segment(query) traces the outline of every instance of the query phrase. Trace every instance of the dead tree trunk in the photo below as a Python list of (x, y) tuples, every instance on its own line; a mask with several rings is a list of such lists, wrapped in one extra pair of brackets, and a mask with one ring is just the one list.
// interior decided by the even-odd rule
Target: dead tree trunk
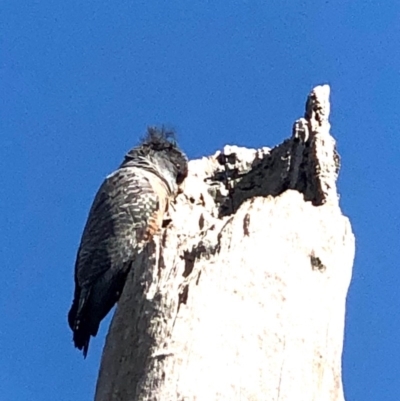
[(295, 123), (292, 137), (273, 149), (252, 150), (230, 146), (210, 157), (191, 161), (189, 176), (171, 214), (171, 222), (158, 238), (148, 246), (132, 270), (112, 322), (103, 354), (96, 392), (96, 401), (191, 401), (248, 400), (343, 401), (341, 364), (346, 296), (350, 280), (354, 253), (354, 238), (348, 219), (341, 214), (336, 187), (339, 162), (334, 140), (329, 133), (329, 87), (325, 85), (315, 88), (308, 97), (305, 116)]

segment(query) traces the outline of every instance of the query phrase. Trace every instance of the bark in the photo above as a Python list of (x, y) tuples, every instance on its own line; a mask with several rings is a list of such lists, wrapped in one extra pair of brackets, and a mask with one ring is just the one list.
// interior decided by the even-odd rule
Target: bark
[(95, 401), (222, 400), (253, 400), (344, 401), (341, 376), (341, 367), (346, 295), (350, 281), (354, 252), (354, 238), (349, 221), (341, 214), (336, 187), (339, 162), (334, 140), (329, 132), (329, 86), (315, 87), (308, 97), (304, 117), (295, 122), (292, 137), (273, 149), (266, 148), (255, 150), (229, 146), (212, 156), (190, 162), (190, 173), (171, 213), (169, 225), (146, 249), (133, 266), (110, 328), (103, 354), (96, 392)]

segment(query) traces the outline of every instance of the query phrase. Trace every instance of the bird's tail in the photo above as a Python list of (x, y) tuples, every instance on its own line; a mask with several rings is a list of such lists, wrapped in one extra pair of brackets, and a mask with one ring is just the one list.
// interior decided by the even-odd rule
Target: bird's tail
[(82, 351), (85, 359), (88, 352), (90, 337), (96, 335), (98, 330), (99, 324), (94, 322), (87, 314), (87, 301), (89, 294), (76, 294), (72, 305), (70, 310), (68, 314), (68, 322), (70, 327), (73, 332), (73, 340), (75, 347)]
[(80, 350), (82, 350), (84, 358), (86, 358), (88, 352), (91, 334), (90, 333), (86, 328), (84, 330), (81, 326), (80, 328), (74, 331), (73, 338), (74, 343), (76, 347)]
[(113, 307), (118, 300), (123, 289), (130, 266), (130, 262), (126, 268), (122, 269), (116, 275), (113, 271), (109, 270), (90, 287), (82, 287), (76, 285), (73, 303), (68, 315), (69, 326), (73, 332), (73, 340), (76, 348), (82, 351), (85, 358), (89, 349), (90, 336), (96, 336), (99, 328), (100, 323)]

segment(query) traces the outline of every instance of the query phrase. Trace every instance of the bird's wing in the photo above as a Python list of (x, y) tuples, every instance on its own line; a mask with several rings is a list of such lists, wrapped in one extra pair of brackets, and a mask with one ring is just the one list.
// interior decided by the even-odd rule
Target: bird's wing
[(152, 184), (150, 177), (139, 169), (119, 169), (106, 178), (99, 190), (92, 205), (84, 231), (76, 262), (76, 281), (81, 286), (89, 286), (111, 268), (116, 273), (128, 268), (133, 259), (162, 223), (163, 206), (159, 195)]

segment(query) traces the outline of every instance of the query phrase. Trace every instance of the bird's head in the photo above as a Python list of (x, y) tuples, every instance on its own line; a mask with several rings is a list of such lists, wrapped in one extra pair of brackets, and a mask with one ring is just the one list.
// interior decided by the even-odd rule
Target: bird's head
[(126, 156), (122, 166), (138, 161), (142, 168), (146, 168), (150, 167), (158, 175), (170, 182), (171, 190), (175, 191), (176, 187), (183, 183), (188, 174), (188, 160), (185, 154), (179, 147), (176, 141), (175, 133), (164, 129), (164, 128), (159, 129), (154, 127), (149, 127), (146, 135), (139, 146), (129, 151)]

